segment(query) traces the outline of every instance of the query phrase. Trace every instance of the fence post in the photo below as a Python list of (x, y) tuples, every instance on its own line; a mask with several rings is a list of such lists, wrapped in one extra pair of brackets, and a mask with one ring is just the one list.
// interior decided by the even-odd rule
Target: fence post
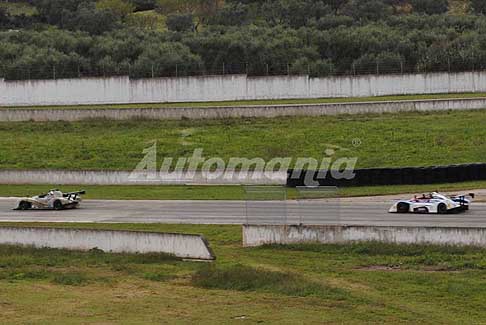
[(290, 76), (290, 65), (291, 64), (287, 63), (287, 75)]
[(178, 77), (178, 64), (176, 64), (176, 77)]
[(54, 64), (53, 69), (53, 78), (55, 81), (56, 77), (56, 68)]
[(245, 64), (245, 69), (247, 77), (249, 73), (249, 67), (247, 61)]
[(154, 66), (152, 63), (151, 68), (151, 77), (154, 78)]
[(225, 75), (225, 64), (223, 61), (223, 66), (222, 64), (223, 70), (222, 71), (223, 73), (221, 74)]
[(266, 75), (269, 76), (269, 65), (270, 64), (266, 63)]
[(400, 64), (401, 74), (405, 73), (404, 72), (403, 66), (403, 62), (404, 61), (400, 60)]
[(352, 66), (352, 74), (355, 75), (356, 75), (356, 71), (355, 64), (353, 61)]
[(379, 67), (379, 62), (377, 59), (376, 64), (376, 73), (378, 76), (380, 72)]

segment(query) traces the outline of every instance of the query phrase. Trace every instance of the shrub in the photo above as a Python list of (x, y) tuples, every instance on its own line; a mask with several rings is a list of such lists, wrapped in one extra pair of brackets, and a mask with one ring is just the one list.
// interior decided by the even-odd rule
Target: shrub
[(167, 18), (166, 22), (168, 30), (179, 32), (194, 30), (194, 19), (192, 14), (171, 14), (167, 16)]
[(411, 0), (411, 3), (415, 12), (424, 13), (429, 15), (438, 14), (442, 14), (448, 11), (448, 0)]
[(481, 14), (486, 14), (486, 1), (484, 0), (471, 0), (470, 4), (472, 9), (474, 13)]
[(299, 276), (293, 274), (253, 268), (248, 266), (236, 265), (228, 268), (222, 269), (212, 266), (203, 268), (194, 274), (192, 278), (192, 284), (201, 288), (246, 291), (262, 291), (301, 297), (310, 296), (316, 296), (325, 298), (331, 296), (336, 299), (341, 300), (346, 299), (346, 292), (340, 289), (334, 288), (321, 284), (311, 282)]
[(88, 282), (88, 280), (84, 275), (77, 273), (63, 273), (55, 276), (52, 281), (57, 284), (68, 285), (77, 286), (82, 285)]

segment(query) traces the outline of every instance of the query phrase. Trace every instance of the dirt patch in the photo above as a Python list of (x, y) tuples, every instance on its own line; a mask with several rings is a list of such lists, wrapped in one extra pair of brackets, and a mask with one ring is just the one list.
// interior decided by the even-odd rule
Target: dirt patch
[(365, 266), (357, 268), (356, 269), (356, 270), (367, 271), (402, 271), (401, 267), (399, 266), (393, 266), (375, 265), (368, 265), (370, 266)]

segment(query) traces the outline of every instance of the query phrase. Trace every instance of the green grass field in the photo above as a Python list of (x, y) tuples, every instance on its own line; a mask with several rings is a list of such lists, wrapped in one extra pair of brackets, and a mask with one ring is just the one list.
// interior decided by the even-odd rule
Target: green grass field
[(119, 109), (142, 108), (197, 107), (216, 107), (233, 106), (256, 105), (274, 105), (297, 104), (311, 104), (334, 103), (368, 102), (375, 101), (391, 101), (414, 100), (452, 99), (457, 98), (462, 99), (486, 97), (486, 93), (450, 93), (448, 94), (405, 95), (384, 96), (341, 98), (322, 98), (300, 99), (264, 100), (221, 101), (209, 102), (152, 103), (132, 104), (117, 104), (93, 105), (37, 106), (27, 107), (23, 106), (19, 107), (0, 107), (0, 109), (24, 109), (28, 108), (43, 109)]
[(144, 156), (143, 150), (157, 141), (159, 166), (165, 157), (190, 157), (195, 148), (202, 148), (205, 157), (220, 157), (228, 161), (229, 157), (262, 158), (268, 161), (275, 157), (314, 157), (320, 161), (324, 158), (326, 149), (335, 149), (335, 157), (358, 157), (357, 167), (384, 167), (441, 165), (486, 161), (486, 111), (475, 111), (432, 113), (414, 113), (309, 117), (287, 117), (271, 119), (251, 119), (160, 121), (140, 120), (118, 121), (94, 120), (79, 122), (0, 122), (0, 168), (29, 169), (94, 169), (132, 170)]
[(482, 323), (486, 316), (485, 304), (486, 250), (469, 247), (464, 248), (408, 245), (389, 245), (373, 243), (345, 245), (315, 245), (272, 246), (257, 248), (241, 248), (241, 228), (236, 226), (220, 226), (88, 224), (66, 225), (56, 223), (55, 227), (65, 227), (201, 233), (208, 239), (217, 257), (214, 263), (185, 262), (163, 254), (134, 255), (130, 254), (110, 254), (97, 251), (85, 252), (0, 246), (0, 311), (2, 322), (12, 324), (39, 323), (45, 324), (118, 323), (238, 323), (242, 322), (292, 324), (305, 322), (309, 324), (336, 323), (356, 324), (361, 323), (436, 323), (447, 324)]
[[(53, 188), (58, 188), (66, 192), (84, 189), (88, 193), (82, 198), (89, 199), (122, 200), (240, 200), (255, 199), (254, 195), (247, 191), (245, 186), (90, 186), (80, 185), (76, 186), (48, 185), (0, 185), (0, 197), (16, 197), (31, 196), (43, 193)], [(388, 186), (372, 186), (341, 188), (335, 193), (304, 193), (292, 188), (286, 188), (286, 199), (317, 198), (323, 196), (328, 197), (332, 195), (343, 197), (368, 196), (410, 193), (418, 193), (434, 191), (444, 192), (449, 191), (462, 191), (486, 188), (486, 181), (469, 182), (448, 184), (414, 185)], [(280, 200), (284, 198), (283, 190), (282, 195), (276, 194), (269, 198)]]

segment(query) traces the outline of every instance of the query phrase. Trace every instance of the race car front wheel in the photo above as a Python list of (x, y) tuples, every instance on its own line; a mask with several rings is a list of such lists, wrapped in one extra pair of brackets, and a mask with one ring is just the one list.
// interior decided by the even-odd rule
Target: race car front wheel
[(21, 201), (19, 204), (18, 209), (21, 210), (28, 210), (32, 208), (32, 204), (29, 202), (25, 201)]
[(398, 203), (397, 208), (397, 212), (400, 213), (408, 213), (410, 208), (409, 204), (403, 202), (399, 202), (401, 203)]

